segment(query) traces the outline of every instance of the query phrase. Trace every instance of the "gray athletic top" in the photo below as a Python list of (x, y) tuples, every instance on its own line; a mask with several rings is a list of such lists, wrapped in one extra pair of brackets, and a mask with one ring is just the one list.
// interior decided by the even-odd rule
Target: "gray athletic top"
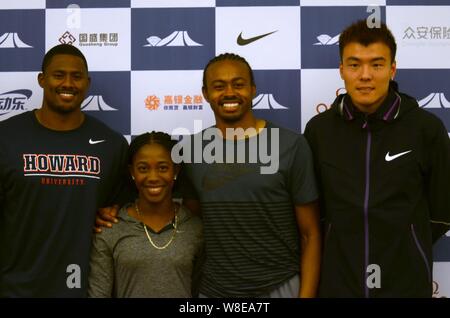
[[(200, 285), (200, 293), (209, 297), (256, 297), (268, 295), (300, 272), (300, 240), (294, 207), (316, 200), (318, 196), (316, 186), (311, 151), (304, 137), (267, 121), (266, 127), (260, 134), (249, 139), (239, 140), (230, 146), (236, 155), (240, 146), (244, 146), (246, 160), (250, 155), (264, 153), (270, 148), (272, 154), (276, 154), (275, 147), (279, 147), (279, 155), (272, 156), (279, 161), (278, 169), (272, 174), (261, 174), (261, 167), (266, 166), (259, 155), (257, 163), (251, 163), (249, 159), (243, 163), (200, 163), (186, 164), (183, 170), (192, 184), (191, 188), (185, 184), (183, 189), (186, 198), (195, 198), (200, 200), (204, 227), (205, 247), (205, 258)], [(233, 141), (222, 140), (224, 159), (229, 155), (227, 144)], [(210, 141), (204, 140), (199, 149), (206, 152)], [(251, 151), (251, 143), (257, 137), (257, 148)], [(198, 154), (194, 145), (194, 154)]]
[[(132, 203), (124, 206), (119, 212), (119, 223), (110, 228), (103, 229), (102, 233), (95, 235), (91, 254), (88, 296), (90, 297), (191, 297), (191, 286), (194, 264), (199, 256), (203, 241), (201, 220), (197, 217), (192, 216), (186, 208), (180, 207), (178, 214), (178, 227), (177, 232), (172, 242), (167, 248), (159, 250), (151, 245), (145, 233), (142, 223), (127, 214), (126, 210)], [(171, 239), (174, 229), (173, 224), (169, 224), (157, 234), (147, 227), (147, 230), (153, 241), (157, 246), (163, 246)]]

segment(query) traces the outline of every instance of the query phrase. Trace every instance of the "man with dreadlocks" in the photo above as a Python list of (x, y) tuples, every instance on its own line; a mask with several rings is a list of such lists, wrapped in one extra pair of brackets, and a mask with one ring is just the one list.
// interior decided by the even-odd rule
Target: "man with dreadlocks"
[[(206, 66), (203, 75), (203, 94), (214, 112), (216, 125), (201, 132), (203, 143), (203, 160), (187, 164), (185, 171), (195, 193), (186, 194), (185, 202), (192, 209), (200, 208), (204, 222), (205, 252), (206, 256), (200, 284), (200, 297), (315, 297), (320, 265), (320, 240), (318, 210), (316, 203), (317, 195), (312, 163), (312, 156), (306, 140), (300, 135), (265, 120), (256, 118), (252, 111), (252, 101), (257, 91), (252, 70), (245, 59), (235, 54), (226, 53), (213, 58)], [(262, 169), (265, 163), (260, 151), (271, 151), (271, 158), (276, 161), (276, 169), (269, 171)], [(211, 146), (223, 150), (222, 157), (215, 151), (214, 160), (208, 159), (206, 149)], [(205, 135), (217, 136), (211, 141)], [(188, 140), (196, 140), (197, 134)]]

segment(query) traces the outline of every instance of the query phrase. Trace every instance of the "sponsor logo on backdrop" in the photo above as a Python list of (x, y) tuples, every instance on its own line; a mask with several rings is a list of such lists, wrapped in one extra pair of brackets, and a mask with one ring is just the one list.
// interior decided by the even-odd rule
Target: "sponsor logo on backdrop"
[(441, 39), (450, 40), (450, 27), (444, 26), (420, 26), (416, 27), (408, 26), (404, 31), (403, 39), (432, 39), (436, 40)]
[(322, 34), (318, 36), (317, 37), (318, 42), (317, 42), (312, 45), (326, 45), (324, 46), (333, 45), (338, 45), (339, 43), (339, 38), (340, 34), (336, 35), (337, 36), (332, 37), (326, 34)]
[(407, 26), (403, 32), (402, 43), (406, 45), (421, 45), (426, 41), (427, 45), (450, 45), (450, 26)]
[[(331, 107), (331, 104), (329, 105), (325, 103), (320, 103), (316, 105), (316, 113), (318, 114), (323, 112), (327, 110)], [(340, 95), (341, 94), (345, 94), (346, 92), (345, 88), (341, 87), (343, 88), (338, 88), (336, 91), (336, 97)]]
[(81, 105), (81, 109), (84, 111), (117, 111), (117, 109), (112, 107), (106, 103), (101, 95), (91, 95), (85, 99)]
[(174, 31), (168, 36), (162, 39), (157, 36), (151, 36), (146, 39), (148, 43), (142, 46), (145, 47), (151, 47), (174, 46), (203, 46), (203, 44), (197, 42), (192, 39), (189, 35), (187, 31)]
[(160, 105), (160, 98), (155, 95), (149, 95), (145, 100), (145, 107), (149, 110), (158, 110)]
[[(100, 47), (107, 46), (117, 46), (119, 42), (119, 37), (118, 33), (109, 33), (104, 32), (100, 33), (78, 33), (78, 44), (80, 47), (87, 46), (96, 46)], [(66, 31), (58, 40), (61, 44), (74, 44), (77, 40), (77, 36), (70, 33), (70, 32)]]
[(450, 108), (450, 103), (446, 98), (444, 94), (445, 93), (430, 93), (429, 95), (422, 99), (418, 101), (420, 107), (425, 108)]
[(434, 281), (433, 282), (433, 292), (432, 297), (435, 298), (446, 298), (446, 296), (441, 296), (439, 290), (439, 286), (438, 282)]
[(289, 108), (278, 103), (275, 99), (272, 94), (259, 94), (258, 96), (253, 99), (253, 109), (271, 109), (284, 110)]
[(6, 92), (0, 94), (0, 116), (6, 115), (12, 111), (22, 111), (26, 110), (25, 103), (29, 100), (32, 95), (32, 91), (27, 89), (20, 89)]
[(14, 32), (9, 32), (11, 33), (5, 33), (1, 36), (0, 37), (0, 48), (33, 48), (33, 46), (31, 46), (22, 41), (19, 36), (18, 33)]
[(104, 32), (106, 33), (80, 33), (79, 36), (79, 45), (82, 46), (100, 46), (98, 47), (107, 46), (117, 46), (119, 41), (119, 34), (114, 32), (112, 33), (108, 33)]
[(76, 39), (70, 32), (66, 31), (58, 40), (61, 44), (67, 44), (72, 45), (76, 40)]
[(434, 92), (429, 94), (425, 97), (419, 100), (418, 101), (419, 106), (434, 114), (439, 117), (446, 127), (450, 137), (450, 103), (443, 93)]
[(145, 108), (151, 111), (161, 110), (168, 111), (188, 111), (203, 110), (203, 95), (166, 95), (161, 98), (156, 95), (149, 95), (145, 100)]
[(242, 36), (242, 31), (237, 38), (237, 44), (241, 46), (244, 46), (261, 39), (278, 31), (273, 31), (271, 32), (259, 35), (244, 39)]

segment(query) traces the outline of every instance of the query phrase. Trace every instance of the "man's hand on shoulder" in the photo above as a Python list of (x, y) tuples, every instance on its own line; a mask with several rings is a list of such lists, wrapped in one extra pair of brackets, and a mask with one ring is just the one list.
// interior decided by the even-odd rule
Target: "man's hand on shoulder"
[(118, 219), (116, 217), (118, 213), (119, 209), (119, 205), (112, 205), (114, 206), (100, 208), (97, 212), (95, 224), (94, 229), (94, 233), (101, 233), (102, 229), (100, 228), (104, 227), (108, 227), (111, 228), (113, 223), (118, 223)]

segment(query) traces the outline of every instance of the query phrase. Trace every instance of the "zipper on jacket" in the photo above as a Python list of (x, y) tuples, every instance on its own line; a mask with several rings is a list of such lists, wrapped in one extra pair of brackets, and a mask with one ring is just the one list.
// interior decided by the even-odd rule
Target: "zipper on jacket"
[(367, 115), (363, 128), (367, 130), (367, 143), (366, 147), (365, 170), (365, 184), (364, 207), (364, 282), (364, 286), (365, 298), (369, 298), (369, 289), (367, 285), (367, 281), (368, 275), (367, 271), (369, 263), (369, 232), (368, 211), (369, 201), (370, 179), (370, 163), (371, 141), (371, 132), (368, 125)]
[(411, 230), (414, 241), (417, 248), (422, 257), (426, 267), (428, 275), (428, 280), (430, 283), (431, 279), (431, 272), (429, 264), (425, 254), (420, 244), (414, 229), (414, 224), (411, 224)]

